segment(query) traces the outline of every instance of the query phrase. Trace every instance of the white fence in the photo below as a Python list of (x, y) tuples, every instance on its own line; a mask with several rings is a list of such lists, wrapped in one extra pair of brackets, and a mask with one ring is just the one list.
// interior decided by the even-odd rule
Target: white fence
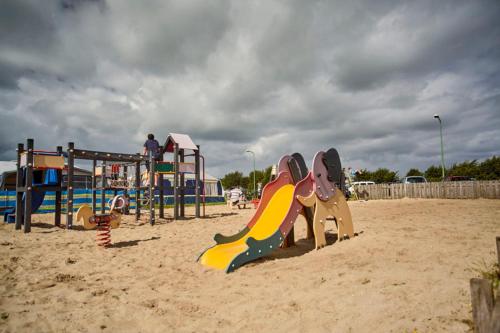
[(387, 199), (414, 198), (430, 198), (453, 199), (475, 199), (479, 198), (500, 199), (500, 181), (474, 181), (452, 182), (437, 182), (427, 183), (405, 184), (386, 184), (364, 185), (356, 186), (359, 199)]

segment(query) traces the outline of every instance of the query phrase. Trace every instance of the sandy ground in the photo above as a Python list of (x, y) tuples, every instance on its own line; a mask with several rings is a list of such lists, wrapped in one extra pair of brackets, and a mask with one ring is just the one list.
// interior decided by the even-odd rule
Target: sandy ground
[(389, 201), (350, 202), (355, 228), (359, 235), (351, 240), (336, 242), (332, 222), (327, 228), (329, 245), (319, 251), (313, 250), (313, 242), (305, 239), (305, 222), (300, 218), (296, 225), (297, 247), (276, 250), (273, 256), (249, 264), (230, 274), (208, 269), (196, 262), (197, 256), (207, 247), (213, 244), (212, 237), (217, 232), (231, 234), (244, 226), (254, 211), (250, 209), (229, 211), (225, 206), (208, 207), (209, 218), (180, 221), (162, 220), (156, 226), (134, 224), (132, 215), (119, 229), (112, 230), (113, 248), (100, 249), (94, 244), (95, 231), (75, 230), (69, 231), (51, 226), (53, 215), (35, 215), (32, 233), (26, 234), (14, 230), (12, 225), (0, 225), (0, 278), (0, 332), (7, 332), (237, 332), (465, 332), (470, 331), (471, 310), (470, 306), (469, 279), (477, 275), (471, 268), (482, 261), (493, 262), (495, 258), (495, 236), (500, 234), (500, 200), (425, 200), (405, 199)]

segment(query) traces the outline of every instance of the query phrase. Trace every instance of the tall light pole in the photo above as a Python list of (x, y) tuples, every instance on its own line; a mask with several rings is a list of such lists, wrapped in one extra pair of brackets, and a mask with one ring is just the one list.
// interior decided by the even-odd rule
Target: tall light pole
[(444, 180), (445, 176), (445, 172), (444, 153), (443, 142), (442, 125), (442, 121), (439, 115), (437, 114), (436, 113), (433, 117), (439, 121), (440, 129), (440, 134), (441, 152), (441, 162), (442, 176), (442, 180)]
[(251, 153), (253, 156), (253, 185), (254, 183), (253, 192), (253, 197), (255, 200), (256, 188), (256, 178), (255, 161), (255, 154), (254, 152), (250, 150), (246, 150), (247, 153)]

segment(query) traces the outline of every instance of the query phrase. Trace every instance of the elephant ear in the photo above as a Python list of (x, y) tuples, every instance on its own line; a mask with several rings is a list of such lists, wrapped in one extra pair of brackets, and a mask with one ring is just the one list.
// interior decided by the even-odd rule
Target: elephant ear
[(328, 171), (326, 166), (324, 162), (325, 158), (324, 159), (325, 152), (321, 151), (316, 153), (313, 160), (314, 189), (316, 193), (319, 200), (326, 201), (332, 197), (335, 192), (336, 187), (335, 184), (328, 179)]
[(329, 182), (336, 183), (337, 187), (341, 187), (342, 183), (342, 170), (340, 158), (338, 151), (334, 148), (330, 148), (323, 156), (323, 163), (325, 164), (328, 173), (327, 177)]
[(299, 176), (298, 179), (294, 179), (295, 183), (299, 183), (298, 182), (306, 177), (309, 171), (303, 157), (300, 153), (295, 153), (291, 155), (296, 164), (297, 167), (299, 172)]

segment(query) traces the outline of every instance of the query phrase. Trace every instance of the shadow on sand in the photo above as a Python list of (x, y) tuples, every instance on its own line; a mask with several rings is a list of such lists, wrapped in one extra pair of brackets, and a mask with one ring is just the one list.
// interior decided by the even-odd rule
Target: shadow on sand
[[(260, 258), (252, 262), (252, 263), (256, 264), (268, 261), (284, 259), (300, 256), (315, 249), (315, 242), (314, 238), (310, 239), (304, 239), (296, 240), (295, 245), (284, 249), (281, 248), (273, 253), (267, 257)], [(338, 237), (337, 233), (327, 232), (326, 231), (325, 236), (327, 244), (326, 247), (330, 246), (338, 242)], [(356, 237), (363, 233), (363, 230), (358, 233), (354, 233), (354, 237)], [(342, 241), (348, 241), (347, 239)]]
[(109, 246), (111, 248), (121, 248), (133, 246), (137, 246), (140, 242), (144, 242), (156, 240), (158, 240), (162, 237), (152, 237), (148, 239), (125, 241), (114, 243)]

